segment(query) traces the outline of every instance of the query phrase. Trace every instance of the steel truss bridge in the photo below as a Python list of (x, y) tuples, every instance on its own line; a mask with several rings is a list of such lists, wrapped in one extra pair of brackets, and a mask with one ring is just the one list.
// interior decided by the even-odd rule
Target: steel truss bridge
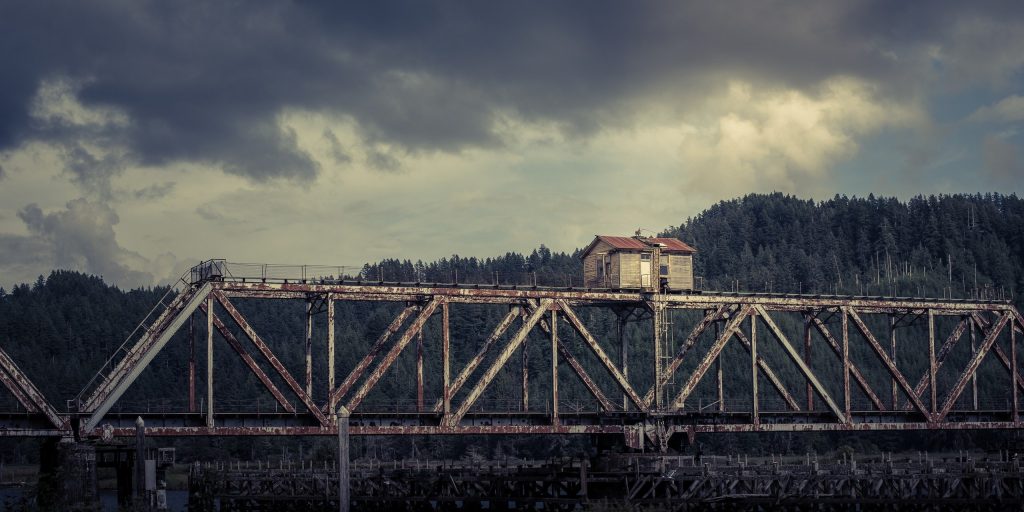
[[(0, 436), (71, 436), (88, 439), (135, 435), (135, 418), (142, 416), (149, 436), (337, 435), (338, 412), (347, 416), (352, 435), (495, 434), (610, 434), (624, 436), (627, 446), (665, 449), (671, 437), (718, 432), (775, 432), (1022, 428), (1018, 397), (1024, 382), (1019, 370), (1017, 338), (1024, 328), (1024, 319), (1010, 303), (884, 297), (783, 295), (702, 292), (673, 294), (632, 291), (515, 286), (364, 282), (342, 277), (315, 277), (305, 269), (294, 278), (242, 275), (231, 264), (213, 259), (194, 268), (157, 306), (63, 413), (54, 408), (10, 358), (0, 350), (0, 379), (26, 411), (0, 414)], [(186, 408), (156, 412), (124, 411), (113, 407), (179, 331), (188, 332), (188, 383)], [(292, 374), (237, 305), (248, 300), (305, 303), (305, 368)], [(352, 367), (338, 367), (338, 351), (352, 353), (354, 346), (336, 344), (335, 307), (353, 302), (394, 304), (398, 313)], [(214, 395), (215, 357), (240, 359), (273, 398), (276, 411), (221, 409)], [(452, 310), (472, 307), (498, 308), (500, 320), (474, 339), (452, 339)], [(411, 407), (401, 408), (367, 399), (388, 379), (409, 383)], [(326, 353), (313, 353), (314, 317), (325, 315)], [(314, 389), (313, 357), (326, 358), (326, 389)], [(569, 408), (559, 388), (579, 390), (587, 406)], [(416, 374), (396, 370), (396, 359), (415, 352)], [(547, 379), (544, 397), (529, 396), (530, 380)], [(517, 408), (490, 408), (493, 396), (515, 399)], [(440, 378), (424, 379), (424, 360), (441, 367)], [(205, 352), (205, 375), (197, 375), (196, 352)], [(471, 359), (456, 362), (452, 352), (466, 353), (469, 346), (476, 351)], [(440, 325), (423, 340), (427, 321)], [(197, 406), (197, 380), (206, 389)], [(591, 327), (603, 315), (611, 321)], [(503, 374), (505, 386), (494, 385)]]

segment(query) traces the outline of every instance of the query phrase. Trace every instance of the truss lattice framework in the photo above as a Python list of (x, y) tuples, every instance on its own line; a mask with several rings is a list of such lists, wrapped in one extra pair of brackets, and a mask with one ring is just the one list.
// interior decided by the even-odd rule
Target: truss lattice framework
[[(1021, 428), (1018, 396), (1024, 382), (1018, 371), (1017, 336), (1024, 327), (1022, 316), (1008, 303), (873, 298), (702, 294), (658, 294), (592, 290), (446, 286), (392, 286), (334, 283), (245, 281), (213, 276), (186, 285), (122, 349), (79, 396), (71, 413), (58, 414), (5, 354), (0, 354), (0, 379), (37, 423), (8, 424), (2, 435), (51, 435), (55, 432), (85, 436), (132, 435), (136, 416), (144, 417), (148, 435), (334, 435), (334, 411), (343, 405), (350, 413), (351, 434), (620, 434), (634, 447), (648, 442), (665, 447), (673, 434), (724, 432)], [(206, 320), (206, 383), (214, 381), (214, 343), (218, 334), (254, 375), (280, 408), (277, 413), (220, 411), (210, 384), (201, 411), (196, 406), (196, 328), (189, 322), (190, 344), (188, 410), (141, 414), (110, 410), (175, 333), (197, 315)], [(305, 372), (295, 377), (234, 303), (242, 298), (306, 301)], [(345, 301), (395, 302), (405, 305), (353, 367), (338, 381), (335, 353), (335, 303)], [(449, 308), (464, 304), (507, 305), (508, 311), (481, 340), (453, 340), (479, 347), (474, 356), (458, 368), (452, 367)], [(366, 400), (384, 378), (416, 379), (415, 410), (401, 411), (368, 407)], [(483, 397), (499, 375), (521, 365), (521, 405), (515, 410), (491, 410)], [(908, 355), (897, 356), (896, 327), (927, 324), (928, 352), (909, 355), (926, 372), (916, 381), (908, 378)], [(747, 358), (749, 385), (741, 398), (724, 394), (722, 350), (738, 344)], [(442, 374), (436, 387), (425, 390), (423, 326), (436, 315), (441, 317), (440, 355)], [(312, 317), (326, 312), (326, 390), (313, 390)], [(611, 340), (595, 336), (578, 313), (585, 306), (615, 311), (619, 324)], [(851, 343), (865, 343), (873, 364), (883, 369), (892, 389), (886, 397), (851, 356)], [(566, 410), (559, 396), (559, 381), (570, 374), (588, 394), (595, 408)], [(939, 391), (938, 376), (966, 331), (971, 330), (973, 345), (965, 366), (946, 364), (948, 389)], [(699, 318), (677, 344), (670, 333), (678, 310), (698, 311)], [(418, 370), (414, 376), (398, 375), (392, 366), (414, 343)], [(1006, 379), (976, 381), (982, 361), (993, 360), (1006, 370)], [(530, 334), (540, 332), (549, 345), (547, 359), (527, 358)], [(652, 322), (652, 339), (629, 340), (625, 328), (628, 322)], [(841, 371), (832, 375), (811, 356), (815, 345), (824, 345)], [(693, 403), (700, 384), (717, 380), (716, 400), (709, 406)], [(550, 397), (529, 397), (529, 378), (550, 378)], [(1009, 398), (1001, 406), (978, 408), (978, 384), (984, 394), (1001, 393)], [(938, 348), (936, 318), (953, 317), (958, 323)], [(889, 320), (887, 348), (865, 318), (879, 316)], [(758, 387), (762, 375), (781, 400), (782, 407), (770, 408)], [(629, 346), (649, 344), (654, 357), (644, 361), (628, 360)], [(802, 317), (802, 333), (785, 332), (779, 317), (784, 314)], [(630, 375), (630, 364), (648, 365), (648, 382)], [(969, 384), (974, 406), (958, 406)], [(852, 399), (851, 389), (867, 398), (867, 410)], [(788, 382), (778, 371), (780, 355), (790, 374)], [(775, 344), (775, 359), (769, 358), (765, 343)], [(794, 371), (805, 390), (793, 386)], [(742, 399), (742, 409), (725, 406)], [(974, 330), (981, 332), (980, 342), (974, 343)], [(437, 398), (426, 404), (426, 394)]]

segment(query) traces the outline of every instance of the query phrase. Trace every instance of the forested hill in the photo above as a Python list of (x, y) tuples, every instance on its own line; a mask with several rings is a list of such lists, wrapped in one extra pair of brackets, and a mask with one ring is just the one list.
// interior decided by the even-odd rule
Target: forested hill
[[(834, 198), (820, 203), (779, 194), (749, 196), (719, 203), (661, 234), (679, 237), (698, 248), (695, 267), (704, 289), (818, 293), (1013, 298), (1019, 309), (1024, 286), (1024, 201), (1015, 196), (995, 194), (918, 197), (905, 202), (890, 198)], [(160, 288), (124, 291), (77, 272), (55, 270), (47, 277), (0, 293), (0, 343), (59, 409), (74, 396), (166, 291)], [(572, 254), (553, 252), (543, 246), (529, 254), (508, 253), (499, 257), (480, 259), (455, 256), (428, 263), (394, 259), (363, 266), (363, 278), (393, 281), (536, 283), (550, 285), (580, 285), (582, 272), (578, 249)], [(302, 366), (302, 344), (291, 342), (303, 338), (301, 303), (277, 308), (256, 304), (246, 311), (266, 338), (280, 342), (278, 355), (286, 365)], [(352, 345), (353, 350), (339, 353), (339, 365), (351, 368), (358, 353), (374, 339), (395, 314), (385, 306), (358, 304), (338, 307), (339, 343)], [(187, 343), (170, 343), (134, 388), (140, 397), (171, 389), (185, 389), (182, 361), (187, 361)], [(453, 317), (453, 339), (470, 339), (496, 323), (501, 312), (466, 310)], [(220, 398), (247, 397), (247, 386), (259, 386), (244, 367), (222, 369)], [(477, 346), (453, 347), (454, 358), (468, 358)], [(385, 388), (400, 397), (405, 390)], [(608, 326), (596, 325), (595, 334)]]
[(704, 288), (758, 291), (817, 292), (837, 291), (844, 293), (969, 297), (999, 295), (1019, 297), (1024, 284), (1024, 202), (1015, 195), (988, 194), (916, 197), (904, 203), (894, 198), (849, 198), (841, 196), (820, 203), (778, 194), (748, 196), (719, 203), (666, 234), (677, 235), (699, 249), (695, 272), (705, 277)]
[[(754, 194), (717, 204), (678, 226), (664, 231), (662, 236), (677, 236), (698, 249), (694, 268), (704, 289), (725, 290), (947, 297), (1019, 297), (1024, 286), (1024, 202), (1015, 195), (988, 194), (916, 197), (904, 203), (894, 198), (848, 198), (842, 195), (820, 203), (779, 194)], [(528, 255), (512, 253), (488, 259), (454, 257), (428, 263), (394, 259), (363, 267), (363, 275), (372, 279), (442, 282), (464, 282), (539, 283), (553, 285), (580, 284), (582, 276), (578, 249), (573, 254), (553, 253), (543, 246)]]

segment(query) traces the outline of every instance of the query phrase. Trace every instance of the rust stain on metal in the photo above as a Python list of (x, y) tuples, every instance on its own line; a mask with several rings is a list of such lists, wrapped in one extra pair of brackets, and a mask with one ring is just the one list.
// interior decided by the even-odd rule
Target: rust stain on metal
[(218, 292), (212, 292), (213, 295), (237, 325), (270, 363), (299, 399), (313, 415), (322, 426), (330, 425), (329, 421), (283, 365), (262, 339), (229, 300)]
[(931, 419), (931, 415), (928, 410), (920, 400), (903, 375), (870, 330), (860, 317), (856, 310), (848, 307), (847, 312), (849, 317), (892, 376), (903, 389), (920, 413), (926, 418)]
[(755, 309), (777, 341), (781, 344), (790, 358), (804, 374), (814, 388), (834, 413), (842, 420), (850, 421), (847, 415), (845, 418), (832, 398), (827, 392), (824, 387), (772, 318), (762, 306), (758, 305)]
[[(886, 410), (885, 406), (856, 365), (851, 365), (850, 369), (851, 375), (860, 387), (878, 410)], [(815, 316), (811, 316), (812, 323), (835, 353), (837, 356), (842, 357), (842, 348), (839, 343), (832, 335), (823, 321)], [(813, 403), (809, 398), (809, 404)]]
[(346, 404), (346, 408), (350, 411), (354, 411), (390, 367), (416, 334), (421, 330), (424, 324), (434, 312), (445, 300), (444, 296), (435, 297), (426, 304), (401, 337), (397, 340), (395, 344), (383, 358), (375, 369), (368, 375), (367, 379)]
[(564, 344), (559, 343), (558, 346), (558, 353), (570, 366), (583, 383), (588, 390), (600, 404), (603, 410), (608, 411), (614, 410), (613, 404), (591, 378), (585, 369)]
[(949, 393), (935, 421), (940, 421), (945, 418), (959, 397), (967, 383), (975, 373), (982, 360), (987, 354), (993, 344), (1013, 314), (1008, 312), (1001, 316), (987, 335), (963, 372), (956, 384)]
[(417, 310), (417, 306), (410, 306), (403, 309), (376, 340), (367, 353), (346, 378), (338, 388), (331, 394), (329, 402), (324, 408), (324, 412), (329, 412), (334, 410), (338, 401), (340, 401), (376, 358), (391, 336), (399, 330), (409, 316)]
[(595, 339), (582, 323), (572, 309), (563, 301), (556, 301), (562, 311), (563, 315), (578, 334), (583, 338), (587, 345), (600, 361), (608, 370), (621, 388), (641, 411), (645, 411), (649, 408), (638, 395), (630, 384), (604, 351)]
[(458, 424), (496, 375), (499, 370), (505, 365), (512, 354), (524, 341), (528, 334), (539, 321), (552, 303), (551, 299), (542, 299), (537, 309), (530, 314), (527, 320), (505, 347), (496, 359), (480, 378), (476, 385), (469, 393), (460, 406), (451, 414), (442, 419), (442, 425), (453, 426)]
[[(969, 320), (966, 318), (961, 320), (943, 344), (935, 358), (935, 367), (936, 371), (942, 366), (945, 360), (962, 336), (967, 326)], [(924, 373), (914, 388), (914, 393), (916, 397), (922, 397), (926, 388), (928, 388), (931, 374), (930, 370)], [(909, 410), (913, 407), (909, 401), (901, 408), (904, 410)]]
[[(713, 311), (706, 314), (703, 319), (694, 326), (691, 332), (683, 342), (678, 352), (663, 370), (663, 374), (659, 377), (661, 381), (661, 386), (664, 386), (676, 371), (681, 364), (687, 352), (693, 347), (697, 340), (710, 325), (721, 318), (728, 308), (728, 304), (721, 304)], [(645, 404), (649, 407), (653, 401), (655, 392), (655, 386), (652, 386), (645, 394), (643, 399)]]
[[(757, 357), (757, 364), (766, 377), (787, 404), (789, 409), (795, 411), (800, 411), (801, 409), (794, 398), (785, 387), (785, 386), (764, 359), (759, 354)], [(735, 334), (748, 353), (752, 353), (750, 340), (746, 338), (742, 331), (737, 331)]]
[[(226, 341), (242, 359), (250, 369), (284, 409), (291, 413), (295, 413), (295, 408), (287, 399), (259, 366), (256, 362), (218, 316), (214, 312), (213, 317), (213, 325)], [(209, 315), (208, 309), (205, 303), (200, 305), (200, 309), (204, 315)]]
[[(479, 350), (458, 375), (450, 387), (450, 392), (449, 396), (454, 396), (466, 382), (472, 373), (483, 361), (486, 354), (495, 343), (507, 330), (519, 315), (519, 307), (517, 306), (511, 309), (493, 330)], [(442, 407), (442, 401), (440, 398), (435, 404), (432, 410), (435, 412), (440, 412)]]
[(727, 342), (737, 330), (744, 319), (749, 315), (752, 310), (752, 306), (743, 304), (730, 320), (718, 339), (714, 343), (706, 356), (698, 365), (673, 401), (670, 407), (675, 410), (681, 410), (687, 397), (691, 394), (695, 387), (710, 367), (712, 363), (719, 355)]

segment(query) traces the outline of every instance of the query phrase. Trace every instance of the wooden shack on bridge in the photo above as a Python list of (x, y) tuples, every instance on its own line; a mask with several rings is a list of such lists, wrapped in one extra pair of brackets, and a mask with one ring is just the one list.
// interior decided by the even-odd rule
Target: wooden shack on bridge
[(597, 235), (583, 252), (585, 286), (593, 288), (656, 290), (669, 291), (690, 290), (694, 289), (693, 266), (692, 256), (697, 250), (677, 238), (644, 237), (640, 236), (628, 237)]

